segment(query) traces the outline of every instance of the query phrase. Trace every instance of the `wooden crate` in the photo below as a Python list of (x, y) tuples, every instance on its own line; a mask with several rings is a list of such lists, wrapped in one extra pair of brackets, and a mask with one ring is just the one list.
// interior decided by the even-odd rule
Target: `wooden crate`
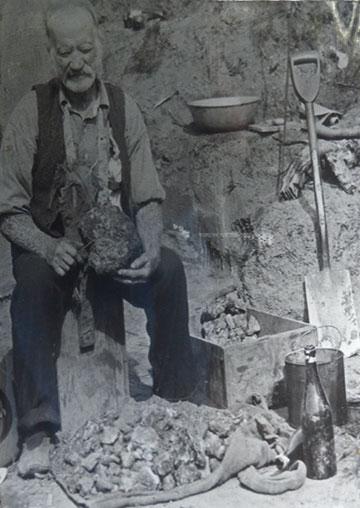
[(284, 373), (285, 357), (287, 353), (303, 347), (307, 344), (317, 344), (317, 331), (315, 327), (307, 323), (290, 319), (286, 319), (272, 314), (254, 309), (248, 310), (259, 322), (261, 331), (257, 339), (249, 339), (244, 342), (223, 347), (197, 337), (191, 337), (192, 347), (197, 359), (201, 386), (201, 402), (214, 407), (235, 409), (254, 394), (264, 396), (270, 406), (286, 405), (284, 379)]

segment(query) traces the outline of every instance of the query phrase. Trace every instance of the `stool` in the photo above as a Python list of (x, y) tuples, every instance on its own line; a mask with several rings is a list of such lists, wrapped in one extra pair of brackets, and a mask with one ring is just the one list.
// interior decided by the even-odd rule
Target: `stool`
[(119, 411), (123, 402), (129, 395), (128, 363), (125, 345), (125, 337), (123, 304), (106, 298), (102, 302), (102, 308), (98, 309), (95, 330), (95, 344), (93, 349), (85, 351), (80, 350), (77, 318), (73, 311), (69, 310), (66, 315), (62, 331), (61, 351), (57, 361), (57, 373), (62, 431), (72, 434), (89, 419), (94, 419), (109, 411)]

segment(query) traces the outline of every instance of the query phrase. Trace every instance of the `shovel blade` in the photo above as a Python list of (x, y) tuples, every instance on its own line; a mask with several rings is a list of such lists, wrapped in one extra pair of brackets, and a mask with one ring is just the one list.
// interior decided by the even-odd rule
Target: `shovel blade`
[(343, 352), (346, 357), (353, 355), (360, 350), (360, 340), (357, 317), (354, 304), (353, 294), (349, 271), (345, 270), (333, 270), (327, 269), (316, 274), (312, 274), (305, 277), (305, 286), (307, 305), (309, 318), (309, 322), (317, 327), (328, 326), (335, 327), (339, 332), (339, 343), (335, 344), (329, 344), (329, 329), (323, 328), (318, 328), (319, 347), (335, 347)]

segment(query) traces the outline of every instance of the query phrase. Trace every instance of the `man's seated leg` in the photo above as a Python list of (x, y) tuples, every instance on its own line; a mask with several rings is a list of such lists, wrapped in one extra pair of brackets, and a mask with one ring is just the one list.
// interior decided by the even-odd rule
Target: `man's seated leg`
[(160, 265), (147, 284), (128, 285), (121, 284), (122, 296), (132, 304), (145, 309), (147, 316), (147, 328), (151, 342), (149, 358), (153, 371), (153, 389), (154, 393), (164, 398), (175, 400), (186, 399), (190, 398), (195, 387), (195, 379), (196, 369), (189, 338), (189, 330), (188, 323), (189, 317), (187, 287), (185, 274), (183, 265), (178, 255), (168, 248), (162, 248)]
[(16, 285), (12, 296), (11, 307), (15, 391), (20, 438), (23, 443), (23, 450), (18, 465), (19, 473), (23, 476), (30, 476), (37, 472), (44, 472), (48, 467), (49, 460), (48, 455), (50, 443), (49, 436), (54, 434), (60, 427), (60, 422), (56, 370), (56, 358), (60, 344), (61, 328), (68, 300), (72, 292), (74, 273), (60, 278), (47, 263), (37, 255), (13, 248), (13, 268)]

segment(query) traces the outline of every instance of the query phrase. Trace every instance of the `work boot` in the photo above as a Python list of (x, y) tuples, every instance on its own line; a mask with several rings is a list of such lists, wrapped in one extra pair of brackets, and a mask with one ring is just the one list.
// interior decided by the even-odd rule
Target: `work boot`
[(20, 457), (17, 465), (19, 477), (25, 478), (31, 478), (38, 474), (43, 474), (48, 472), (50, 468), (50, 460), (51, 440), (48, 434), (42, 431), (30, 435), (25, 439)]

